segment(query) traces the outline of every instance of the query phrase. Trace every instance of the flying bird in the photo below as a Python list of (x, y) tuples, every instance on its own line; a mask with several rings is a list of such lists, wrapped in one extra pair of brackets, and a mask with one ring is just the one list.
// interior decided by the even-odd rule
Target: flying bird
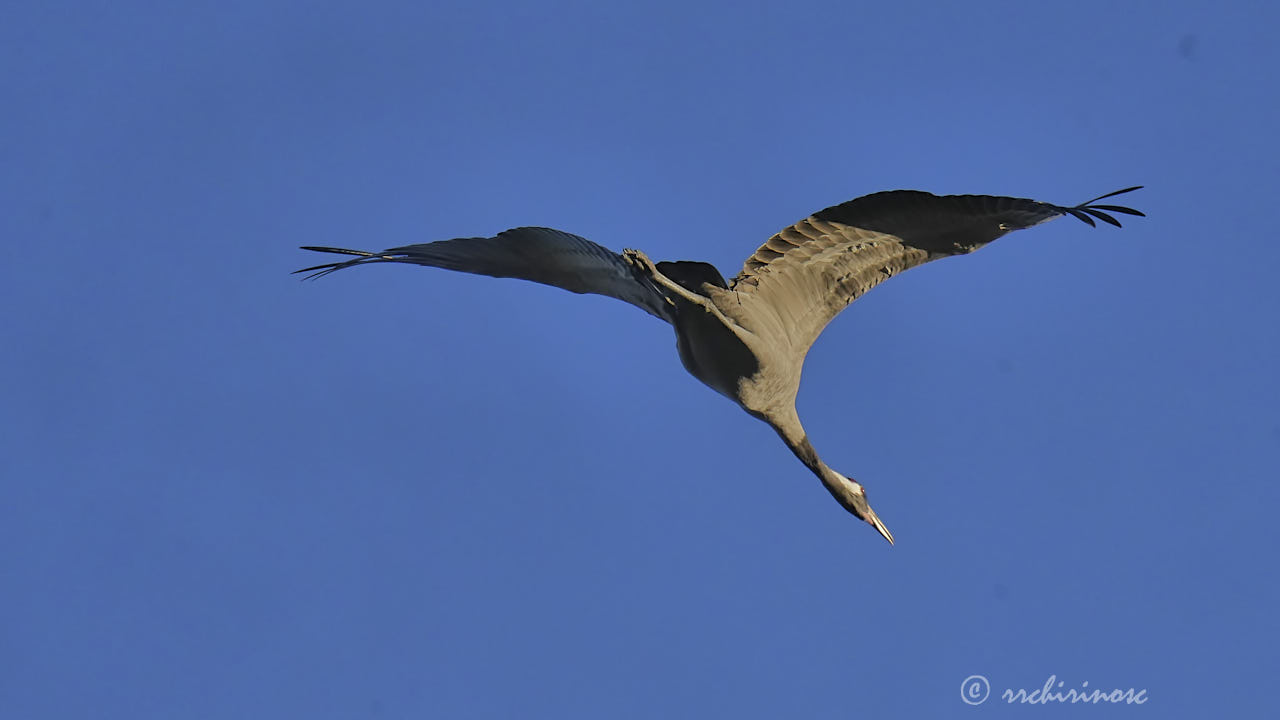
[(746, 260), (741, 272), (728, 283), (712, 264), (694, 261), (652, 262), (642, 251), (627, 249), (619, 255), (583, 237), (545, 227), (518, 227), (491, 237), (460, 238), (393, 248), (379, 252), (308, 246), (304, 250), (356, 256), (352, 259), (298, 270), (314, 278), (357, 265), (388, 262), (413, 264), (497, 277), (517, 278), (562, 288), (576, 293), (605, 295), (630, 303), (673, 326), (680, 358), (688, 373), (768, 424), (846, 510), (873, 526), (891, 545), (895, 539), (870, 505), (862, 484), (824, 464), (806, 436), (795, 406), (805, 354), (828, 323), (849, 304), (886, 279), (932, 260), (973, 252), (1009, 232), (1028, 228), (1067, 214), (1095, 227), (1095, 218), (1117, 227), (1121, 225), (1110, 213), (1143, 216), (1139, 210), (1097, 202), (1142, 188), (1138, 186), (1112, 192), (1071, 208), (1020, 198), (973, 195), (940, 196), (909, 190), (879, 192), (824, 209), (775, 234)]

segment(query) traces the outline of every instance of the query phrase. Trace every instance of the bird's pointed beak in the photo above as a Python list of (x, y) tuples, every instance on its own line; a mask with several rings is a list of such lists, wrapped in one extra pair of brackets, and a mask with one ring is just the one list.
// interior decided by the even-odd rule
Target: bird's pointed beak
[(894, 539), (892, 534), (874, 512), (868, 509), (869, 511), (866, 521), (870, 524), (888, 541), (891, 546), (894, 545)]

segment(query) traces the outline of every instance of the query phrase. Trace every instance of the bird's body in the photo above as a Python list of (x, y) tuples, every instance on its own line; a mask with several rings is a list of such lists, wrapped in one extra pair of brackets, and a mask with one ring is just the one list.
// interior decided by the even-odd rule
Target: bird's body
[(351, 255), (356, 259), (307, 268), (314, 278), (353, 265), (381, 262), (411, 263), (498, 277), (515, 277), (582, 293), (609, 295), (637, 306), (674, 326), (680, 359), (690, 374), (768, 424), (846, 509), (874, 526), (891, 544), (894, 539), (868, 503), (861, 485), (824, 464), (806, 437), (795, 407), (804, 357), (827, 323), (847, 305), (887, 278), (934, 259), (971, 252), (1007, 233), (1069, 214), (1093, 225), (1092, 217), (1120, 226), (1107, 212), (1142, 215), (1131, 208), (1096, 204), (1097, 200), (1132, 191), (1136, 186), (1070, 208), (1025, 199), (975, 195), (941, 196), (915, 191), (889, 191), (866, 196), (820, 211), (773, 236), (746, 261), (742, 272), (727, 284), (713, 265), (688, 261), (652, 263), (641, 251), (627, 250), (620, 255), (576, 235), (547, 228), (515, 228), (491, 238), (464, 238), (395, 248), (377, 253), (319, 246), (304, 249)]

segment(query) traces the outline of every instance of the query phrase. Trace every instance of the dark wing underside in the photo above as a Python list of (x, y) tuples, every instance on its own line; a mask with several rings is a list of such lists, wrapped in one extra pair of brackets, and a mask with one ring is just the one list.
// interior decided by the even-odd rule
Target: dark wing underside
[(630, 303), (661, 319), (669, 321), (668, 303), (652, 283), (638, 278), (635, 272), (620, 255), (582, 237), (550, 228), (522, 227), (505, 231), (489, 238), (461, 238), (393, 248), (378, 253), (337, 248), (307, 246), (302, 249), (357, 256), (351, 260), (320, 265), (297, 271), (313, 278), (358, 265), (387, 262), (415, 264), (495, 277), (516, 278), (561, 288), (576, 293), (605, 295)]
[(1143, 214), (1126, 207), (1096, 204), (1097, 200), (1138, 189), (1134, 186), (1073, 207), (1063, 207), (1027, 199), (976, 195), (938, 196), (926, 192), (902, 190), (877, 193), (822, 210), (773, 236), (746, 261), (742, 271), (730, 284), (747, 312), (726, 311), (754, 331), (776, 334), (802, 357), (830, 320), (847, 305), (883, 280), (936, 258), (971, 252), (1011, 231), (1027, 228), (1068, 213), (1093, 226), (1093, 217), (1120, 226), (1108, 212), (1135, 215)]
[(700, 293), (701, 287), (704, 283), (727, 290), (728, 285), (719, 271), (715, 266), (708, 263), (696, 261), (664, 261), (656, 263), (657, 270), (670, 279), (691, 292)]

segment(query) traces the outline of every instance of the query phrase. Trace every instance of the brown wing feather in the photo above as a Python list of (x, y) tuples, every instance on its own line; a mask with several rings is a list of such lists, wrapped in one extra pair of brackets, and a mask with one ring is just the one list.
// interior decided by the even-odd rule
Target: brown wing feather
[[(1129, 188), (1070, 208), (1021, 198), (973, 195), (939, 196), (924, 192), (900, 190), (873, 194), (822, 210), (771, 237), (745, 263), (742, 272), (730, 283), (745, 313), (726, 306), (726, 310), (755, 332), (774, 334), (802, 357), (830, 320), (854, 300), (888, 278), (933, 259), (971, 252), (1012, 231), (1030, 227), (1068, 213), (1092, 223), (1087, 217), (1104, 215), (1092, 202), (1138, 188)], [(1133, 209), (1102, 205), (1109, 211), (1142, 215)], [(1101, 219), (1117, 224), (1110, 216)]]

